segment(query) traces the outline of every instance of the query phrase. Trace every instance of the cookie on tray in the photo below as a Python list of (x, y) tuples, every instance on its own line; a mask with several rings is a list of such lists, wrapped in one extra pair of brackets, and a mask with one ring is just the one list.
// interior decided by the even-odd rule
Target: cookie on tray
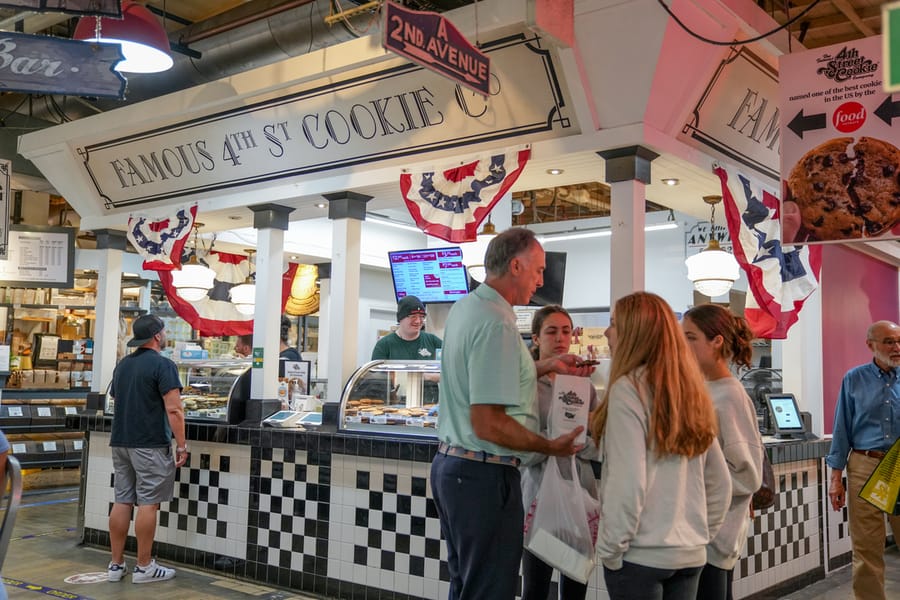
[(820, 241), (860, 237), (864, 223), (863, 218), (857, 214), (855, 203), (848, 190), (857, 166), (849, 154), (853, 137), (843, 137), (829, 140), (806, 153), (794, 167), (788, 179), (790, 198), (797, 202), (800, 209), (803, 228), (809, 233), (809, 241)]
[(900, 219), (900, 151), (890, 143), (874, 138), (864, 136), (859, 138), (854, 148), (857, 165), (854, 181), (850, 188), (850, 193), (857, 202), (859, 215), (865, 220), (864, 236), (878, 236), (894, 226)]

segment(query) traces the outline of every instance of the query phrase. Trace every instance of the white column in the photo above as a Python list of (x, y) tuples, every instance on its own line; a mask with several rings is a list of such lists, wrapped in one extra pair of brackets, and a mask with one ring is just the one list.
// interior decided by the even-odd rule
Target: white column
[(253, 344), (254, 349), (263, 348), (263, 369), (253, 369), (251, 377), (251, 398), (272, 399), (277, 398), (277, 387), (279, 360), (281, 311), (281, 298), (284, 244), (284, 230), (276, 228), (268, 227), (257, 230), (256, 272), (256, 287)]
[(611, 259), (610, 276), (610, 307), (614, 306), (618, 299), (636, 291), (643, 290), (645, 286), (645, 184), (633, 179), (611, 184), (611, 229), (610, 252)]
[[(329, 366), (328, 354), (331, 346), (329, 332), (331, 320), (330, 314), (331, 290), (331, 277), (326, 278), (320, 278), (319, 332), (317, 356), (317, 378), (324, 379), (328, 379), (328, 364)], [(329, 386), (327, 389), (326, 401), (331, 401), (338, 402), (340, 399), (340, 389), (335, 392)]]
[(121, 300), (121, 281), (123, 270), (123, 253), (127, 244), (125, 232), (107, 229), (99, 229), (95, 231), (97, 239), (96, 268), (98, 274), (97, 291), (97, 303), (95, 309), (94, 348), (91, 389), (95, 392), (104, 392), (111, 381), (117, 360), (119, 319)]
[(91, 390), (95, 392), (104, 392), (111, 379), (117, 361), (119, 313), (121, 304), (122, 250), (108, 248), (100, 251), (97, 288), (97, 302), (95, 312), (94, 349)]
[(345, 384), (355, 369), (358, 343), (357, 336), (359, 320), (361, 221), (354, 218), (340, 218), (332, 221), (332, 263), (329, 296), (327, 334), (328, 339), (326, 369), (328, 384), (328, 401), (339, 401)]

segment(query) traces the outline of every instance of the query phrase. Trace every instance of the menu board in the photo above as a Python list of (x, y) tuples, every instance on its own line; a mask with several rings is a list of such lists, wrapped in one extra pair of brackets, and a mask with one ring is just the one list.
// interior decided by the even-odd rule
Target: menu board
[(416, 296), (424, 303), (453, 303), (468, 293), (468, 281), (466, 268), (462, 261), (462, 251), (460, 247), (449, 247), (388, 252), (395, 292), (397, 301), (408, 295)]
[(5, 285), (27, 287), (37, 285), (41, 287), (72, 288), (74, 281), (74, 229), (58, 227), (27, 227), (12, 225), (9, 231), (8, 253), (6, 260), (0, 260), (0, 279)]

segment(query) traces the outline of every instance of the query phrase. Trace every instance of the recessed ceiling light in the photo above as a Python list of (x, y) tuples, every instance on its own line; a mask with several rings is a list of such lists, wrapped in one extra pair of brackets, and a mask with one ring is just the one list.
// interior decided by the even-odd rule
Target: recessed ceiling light
[(291, 255), (291, 260), (295, 260), (299, 259), (299, 256), (297, 255)]
[(559, 175), (563, 173), (564, 171), (563, 169), (555, 168), (550, 168), (552, 169), (547, 169), (546, 172), (547, 173), (551, 175)]
[(680, 182), (678, 178), (665, 178), (660, 181), (665, 184), (669, 186), (675, 186), (679, 184)]
[(320, 202), (315, 205), (317, 208), (322, 209), (326, 207), (327, 206), (326, 203), (322, 202)]
[(239, 215), (230, 215), (229, 214), (228, 219), (235, 221), (243, 220), (242, 219), (243, 217)]

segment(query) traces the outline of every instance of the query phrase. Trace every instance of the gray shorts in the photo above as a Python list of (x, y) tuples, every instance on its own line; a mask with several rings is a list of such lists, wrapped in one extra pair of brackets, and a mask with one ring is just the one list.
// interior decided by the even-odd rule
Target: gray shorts
[(174, 491), (175, 465), (171, 447), (155, 448), (143, 448), (111, 447), (114, 470), (115, 503), (146, 505), (151, 505), (172, 500)]

